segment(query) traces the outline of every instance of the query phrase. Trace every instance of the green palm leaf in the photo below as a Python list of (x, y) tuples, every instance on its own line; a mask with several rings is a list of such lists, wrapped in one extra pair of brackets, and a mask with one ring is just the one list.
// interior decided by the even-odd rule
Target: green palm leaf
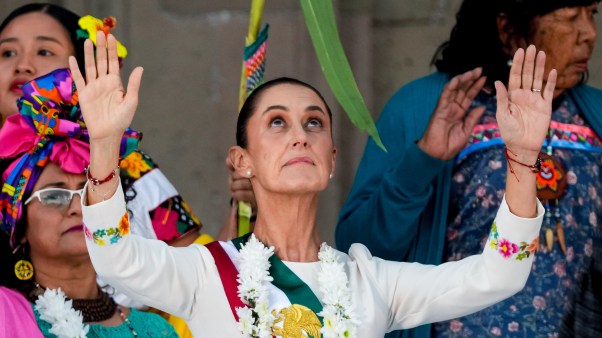
[(333, 93), (354, 125), (361, 130), (367, 132), (381, 149), (387, 151), (380, 138), (373, 120), (358, 88), (342, 45), (340, 41), (331, 0), (300, 0), (306, 23), (324, 75)]

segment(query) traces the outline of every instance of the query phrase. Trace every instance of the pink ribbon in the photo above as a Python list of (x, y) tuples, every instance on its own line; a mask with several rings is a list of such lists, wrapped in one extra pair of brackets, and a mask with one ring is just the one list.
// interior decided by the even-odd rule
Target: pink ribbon
[[(2, 141), (0, 147), (0, 158), (15, 158), (12, 164), (6, 169), (2, 175), (2, 179), (5, 181), (8, 175), (18, 163), (20, 158), (27, 152), (36, 147), (37, 143), (42, 139), (31, 127), (20, 114), (9, 116), (0, 130), (0, 140)], [(54, 141), (50, 157), (50, 161), (58, 165), (66, 172), (76, 174), (82, 174), (89, 163), (89, 144), (85, 142), (69, 137), (65, 137), (62, 139)]]

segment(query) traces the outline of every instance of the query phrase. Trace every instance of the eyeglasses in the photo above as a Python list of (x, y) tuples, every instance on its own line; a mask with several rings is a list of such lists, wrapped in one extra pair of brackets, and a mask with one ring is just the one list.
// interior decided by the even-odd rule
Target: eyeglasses
[(84, 190), (83, 188), (78, 190), (72, 190), (57, 188), (47, 188), (39, 190), (34, 193), (25, 201), (24, 205), (29, 204), (34, 198), (38, 198), (43, 205), (53, 207), (58, 209), (65, 208), (69, 206), (72, 200), (74, 195), (79, 195), (81, 199)]

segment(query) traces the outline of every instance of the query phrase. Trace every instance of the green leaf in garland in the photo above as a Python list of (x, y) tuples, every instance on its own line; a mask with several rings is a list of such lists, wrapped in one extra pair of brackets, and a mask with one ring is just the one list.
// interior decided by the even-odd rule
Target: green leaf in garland
[(380, 138), (373, 120), (358, 88), (338, 34), (333, 8), (331, 0), (300, 0), (306, 23), (324, 75), (332, 91), (354, 125), (363, 131), (367, 132), (381, 149), (387, 151)]

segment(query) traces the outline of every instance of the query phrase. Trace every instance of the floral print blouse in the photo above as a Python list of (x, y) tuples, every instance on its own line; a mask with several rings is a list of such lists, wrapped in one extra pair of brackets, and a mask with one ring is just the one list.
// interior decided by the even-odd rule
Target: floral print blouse
[[(602, 146), (599, 139), (583, 118), (574, 102), (567, 94), (555, 100), (550, 133), (542, 151), (547, 151), (550, 144), (553, 156), (559, 159), (566, 171), (568, 184), (556, 207), (548, 208), (542, 229), (539, 250), (536, 254), (531, 274), (523, 291), (508, 299), (472, 315), (433, 325), (433, 337), (556, 337), (563, 317), (571, 299), (572, 291), (578, 284), (580, 276), (588, 266), (594, 244), (599, 247), (602, 243), (594, 243), (594, 230), (602, 216), (602, 182), (600, 171), (602, 164)], [(504, 193), (507, 164), (504, 157), (504, 148), (495, 119), (495, 96), (482, 90), (472, 105), (486, 105), (486, 110), (479, 124), (474, 130), (468, 146), (459, 154), (454, 170), (451, 188), (451, 201), (444, 257), (444, 261), (454, 261), (481, 252), (487, 239), (487, 231), (494, 218)], [(557, 219), (563, 224), (565, 234), (566, 256), (555, 241), (551, 250), (547, 250), (544, 232), (546, 228), (556, 229)]]

